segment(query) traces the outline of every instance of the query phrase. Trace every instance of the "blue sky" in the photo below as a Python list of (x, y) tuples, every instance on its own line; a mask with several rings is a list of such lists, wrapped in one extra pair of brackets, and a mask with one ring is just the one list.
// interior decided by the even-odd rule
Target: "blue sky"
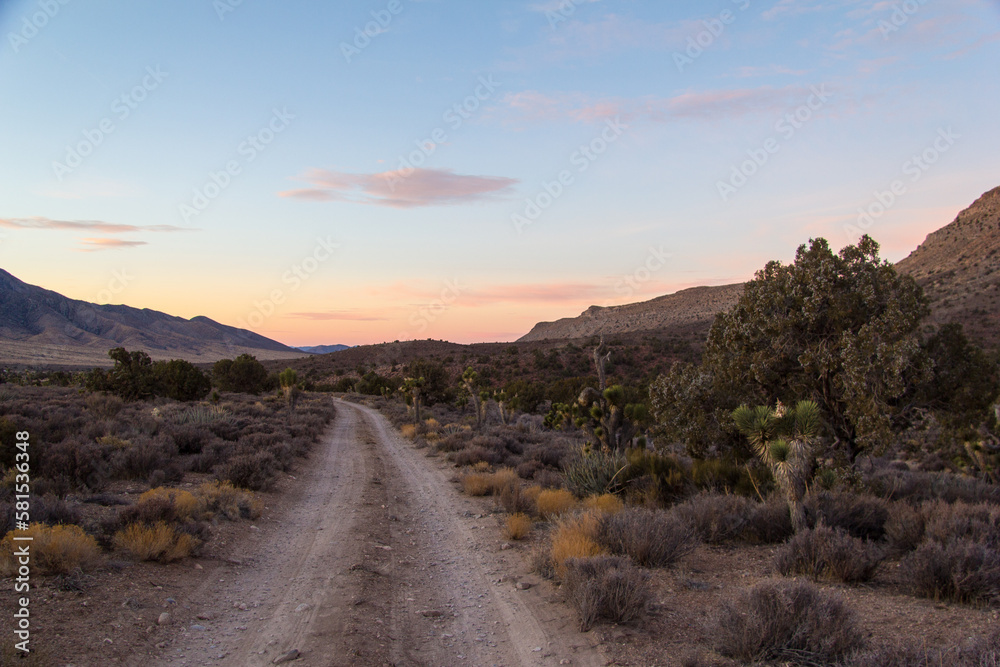
[(466, 342), (515, 339), (538, 321), (576, 315), (589, 306), (633, 302), (692, 286), (746, 280), (769, 259), (791, 260), (798, 245), (818, 235), (840, 248), (866, 230), (882, 244), (884, 257), (897, 261), (1000, 179), (997, 166), (1000, 41), (1000, 3), (992, 1), (751, 0), (667, 3), (635, 0), (546, 0), (528, 1), (385, 0), (344, 3), (183, 0), (173, 3), (38, 0), (0, 3), (0, 266), (21, 279), (87, 301), (121, 303), (243, 326), (290, 344), (363, 343), (430, 337)]

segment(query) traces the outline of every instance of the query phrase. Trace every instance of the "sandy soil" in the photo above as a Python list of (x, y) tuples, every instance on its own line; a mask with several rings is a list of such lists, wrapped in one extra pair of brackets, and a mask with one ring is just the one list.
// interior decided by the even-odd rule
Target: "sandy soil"
[[(482, 505), (459, 495), (448, 479), (448, 468), (411, 447), (373, 409), (338, 401), (338, 415), (328, 438), (322, 443), (284, 505), (268, 525), (246, 536), (246, 554), (227, 576), (209, 576), (176, 606), (193, 617), (178, 612), (173, 635), (160, 642), (166, 646), (155, 665), (220, 665), (236, 667), (268, 665), (286, 655), (302, 665), (605, 665), (605, 661), (592, 646), (596, 638), (577, 633), (573, 616), (561, 605), (552, 604), (549, 584), (522, 575), (528, 570), (518, 549), (503, 549), (494, 519), (482, 514)], [(518, 580), (532, 586), (526, 590), (517, 589)]]

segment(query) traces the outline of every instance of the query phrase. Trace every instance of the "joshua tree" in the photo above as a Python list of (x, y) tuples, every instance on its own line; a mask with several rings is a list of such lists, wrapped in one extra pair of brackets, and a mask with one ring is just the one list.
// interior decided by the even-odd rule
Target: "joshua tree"
[(415, 421), (419, 424), (421, 420), (420, 416), (420, 412), (423, 390), (425, 383), (424, 377), (414, 378), (405, 378), (402, 388), (403, 392), (408, 392), (412, 398), (415, 414)]
[(480, 429), (482, 420), (482, 404), (477, 387), (479, 375), (470, 365), (464, 372), (461, 378), (462, 387), (468, 394), (472, 402), (476, 417), (476, 428)]
[(290, 410), (294, 411), (296, 403), (301, 393), (298, 383), (297, 372), (293, 369), (287, 368), (278, 375), (280, 385), (288, 403)]
[(806, 492), (807, 482), (813, 471), (813, 446), (820, 432), (821, 423), (819, 406), (814, 401), (799, 401), (794, 409), (788, 410), (779, 401), (776, 408), (765, 406), (750, 407), (743, 405), (732, 413), (737, 429), (746, 436), (756, 456), (769, 468), (787, 500), (793, 529), (798, 533), (807, 527), (802, 500)]

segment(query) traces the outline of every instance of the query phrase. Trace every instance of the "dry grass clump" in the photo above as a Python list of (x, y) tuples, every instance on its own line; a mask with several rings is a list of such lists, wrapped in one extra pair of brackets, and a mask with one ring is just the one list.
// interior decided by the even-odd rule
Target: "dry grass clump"
[(229, 481), (217, 481), (204, 482), (198, 489), (196, 494), (205, 513), (213, 515), (217, 513), (221, 514), (230, 521), (236, 521), (240, 519), (256, 519), (262, 514), (262, 505), (253, 493), (234, 487)]
[(411, 440), (415, 438), (417, 434), (418, 428), (415, 424), (405, 424), (400, 427), (400, 431), (403, 436)]
[(600, 495), (592, 495), (583, 500), (583, 505), (584, 509), (594, 511), (603, 514), (614, 514), (622, 511), (625, 507), (624, 503), (616, 496), (612, 494), (602, 494)]
[(909, 582), (915, 594), (937, 600), (943, 599), (967, 603), (991, 603), (1000, 599), (1000, 553), (985, 545), (963, 538), (945, 545), (927, 540), (901, 562), (902, 577)]
[(886, 501), (874, 496), (844, 491), (836, 492), (820, 491), (806, 496), (804, 503), (809, 524), (815, 526), (821, 522), (828, 526), (844, 529), (854, 537), (870, 540), (881, 540), (884, 535), (884, 527), (889, 515), (889, 509)]
[(583, 513), (570, 517), (564, 517), (558, 521), (552, 534), (549, 558), (555, 573), (561, 578), (565, 577), (566, 569), (566, 562), (571, 558), (586, 558), (602, 554), (605, 550), (597, 541), (598, 519), (593, 513)]
[(32, 541), (14, 541), (15, 531), (10, 531), (0, 542), (0, 576), (14, 576), (18, 571), (20, 565), (17, 558), (14, 554), (16, 549), (29, 544), (32, 570), (45, 574), (69, 574), (78, 568), (84, 570), (93, 568), (100, 562), (101, 552), (96, 540), (77, 525), (61, 525), (51, 526), (39, 523), (32, 523), (26, 531), (16, 531), (17, 537), (33, 537)]
[(579, 614), (581, 631), (588, 631), (597, 620), (604, 618), (615, 623), (628, 623), (642, 616), (646, 609), (651, 593), (649, 574), (631, 563), (628, 559), (612, 556), (595, 556), (587, 558), (571, 558), (566, 563), (564, 585), (569, 600)]
[(576, 504), (576, 500), (572, 493), (565, 489), (546, 489), (539, 492), (535, 502), (538, 513), (543, 519), (550, 520), (565, 514), (574, 508)]
[(602, 516), (599, 521), (596, 539), (612, 553), (629, 556), (638, 564), (650, 567), (661, 567), (671, 565), (695, 549), (699, 541), (691, 525), (671, 512), (634, 508), (614, 514)]
[(177, 530), (175, 526), (162, 522), (151, 525), (134, 523), (116, 533), (113, 538), (114, 546), (125, 551), (137, 559), (148, 561), (171, 562), (189, 556), (199, 544), (198, 540), (190, 535)]
[(860, 647), (863, 640), (853, 611), (845, 605), (839, 596), (823, 592), (809, 582), (767, 581), (724, 600), (714, 616), (711, 630), (718, 652), (749, 664), (765, 663), (770, 664), (784, 661), (807, 664), (829, 664), (841, 656)]
[(141, 505), (148, 503), (157, 503), (162, 500), (170, 504), (178, 520), (184, 520), (198, 518), (201, 513), (201, 503), (193, 494), (185, 490), (158, 487), (149, 490), (140, 495), (136, 504)]
[(472, 473), (461, 476), (461, 485), (464, 493), (471, 496), (485, 496), (492, 492), (491, 474), (483, 473)]
[(516, 540), (520, 540), (526, 537), (530, 532), (532, 528), (532, 520), (526, 513), (516, 513), (507, 517), (504, 526), (504, 534), (507, 539)]
[(1000, 547), (1000, 507), (984, 503), (976, 504), (969, 504), (962, 502), (949, 503), (938, 501), (924, 505), (926, 538), (945, 544), (960, 539), (966, 539), (993, 547)]
[(895, 502), (890, 506), (888, 518), (885, 524), (885, 537), (891, 551), (898, 555), (907, 553), (915, 549), (923, 539), (925, 531), (925, 518), (922, 511), (905, 502)]
[(846, 583), (857, 583), (871, 580), (883, 558), (881, 550), (871, 543), (852, 536), (844, 530), (821, 525), (797, 534), (779, 550), (775, 557), (776, 568), (782, 575), (804, 574), (815, 580), (828, 580)]
[(504, 467), (493, 473), (490, 477), (491, 492), (495, 495), (499, 495), (506, 489), (514, 487), (520, 488), (520, 478), (514, 469), (508, 467)]

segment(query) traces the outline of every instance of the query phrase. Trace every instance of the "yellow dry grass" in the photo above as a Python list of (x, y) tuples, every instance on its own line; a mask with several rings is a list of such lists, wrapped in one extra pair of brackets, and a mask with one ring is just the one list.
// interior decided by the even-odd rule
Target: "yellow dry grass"
[(115, 533), (112, 544), (141, 560), (165, 562), (170, 562), (189, 556), (198, 545), (200, 541), (185, 533), (178, 532), (175, 527), (164, 522), (159, 522), (151, 526), (135, 523)]
[(413, 424), (403, 424), (400, 429), (402, 435), (408, 439), (412, 439), (416, 436), (417, 432), (417, 426)]
[(209, 518), (216, 513), (220, 513), (229, 520), (236, 521), (242, 518), (251, 519), (259, 518), (262, 513), (262, 504), (252, 492), (236, 488), (228, 481), (212, 481), (203, 483), (197, 490), (195, 494), (200, 501), (203, 512), (207, 514)]
[(604, 551), (596, 540), (598, 520), (596, 514), (589, 512), (561, 519), (553, 532), (551, 542), (551, 559), (558, 576), (563, 577), (566, 572), (566, 561), (571, 558), (584, 558), (599, 555)]
[(583, 501), (584, 509), (593, 510), (602, 514), (614, 514), (624, 510), (624, 503), (616, 496), (612, 494), (604, 494), (600, 495), (594, 495), (590, 496)]
[(149, 490), (140, 495), (137, 503), (141, 504), (155, 501), (161, 499), (165, 499), (170, 502), (179, 518), (184, 519), (198, 518), (202, 513), (200, 501), (190, 492), (180, 489), (169, 489), (162, 486)]
[(532, 521), (530, 517), (523, 513), (517, 513), (507, 517), (504, 526), (504, 534), (507, 539), (516, 540), (520, 540), (527, 536), (530, 532), (532, 527)]
[(461, 477), (461, 484), (464, 493), (471, 496), (484, 496), (489, 494), (492, 490), (491, 475), (483, 473), (471, 473)]
[[(26, 531), (10, 531), (0, 542), (0, 576), (13, 576), (19, 569), (18, 558), (14, 556), (15, 549), (26, 544), (30, 545), (31, 561), (32, 569), (42, 574), (67, 574), (78, 568), (86, 570), (96, 566), (100, 560), (101, 552), (96, 540), (85, 533), (81, 527), (74, 525), (61, 525), (51, 526), (39, 523), (32, 523)], [(14, 541), (15, 534), (19, 537), (31, 537), (32, 541)]]
[(547, 520), (555, 518), (572, 510), (576, 505), (576, 500), (572, 493), (565, 489), (547, 489), (541, 491), (536, 498), (535, 503), (538, 513), (542, 518)]

